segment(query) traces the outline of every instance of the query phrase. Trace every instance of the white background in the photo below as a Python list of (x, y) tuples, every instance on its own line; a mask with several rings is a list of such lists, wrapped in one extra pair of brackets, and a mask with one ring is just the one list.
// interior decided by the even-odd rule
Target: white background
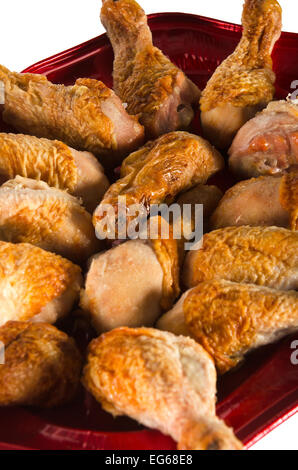
[[(0, 7), (0, 63), (15, 71), (20, 71), (37, 61), (64, 50), (101, 34), (104, 30), (99, 20), (99, 15), (101, 4), (101, 0), (51, 0), (47, 1), (35, 0), (1, 0)], [(180, 11), (207, 16), (233, 22), (240, 23), (242, 4), (242, 0), (139, 0), (147, 13), (167, 11)], [(257, 449), (298, 449), (298, 412), (296, 415), (260, 441), (252, 448)], [(298, 33), (298, 0), (279, 0), (283, 10), (283, 30), (290, 31)]]

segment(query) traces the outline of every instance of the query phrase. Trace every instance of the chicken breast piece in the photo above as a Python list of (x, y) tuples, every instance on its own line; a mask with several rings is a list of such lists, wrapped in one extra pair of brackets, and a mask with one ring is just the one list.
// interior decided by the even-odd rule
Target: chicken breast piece
[(183, 271), (183, 283), (188, 289), (204, 281), (216, 279), (224, 279), (236, 282), (251, 283), (283, 290), (298, 289), (298, 233), (283, 228), (271, 227), (252, 227), (243, 226), (219, 229), (204, 235), (202, 249), (191, 251), (186, 255)]
[(127, 111), (131, 114), (140, 115), (140, 121), (144, 126), (148, 137), (155, 138), (165, 133), (188, 127), (194, 116), (192, 105), (197, 104), (200, 96), (200, 91), (193, 82), (158, 49), (152, 45), (152, 35), (147, 23), (147, 17), (141, 7), (133, 0), (103, 0), (103, 6), (101, 12), (101, 20), (106, 29), (114, 50), (114, 62), (113, 79), (115, 91), (127, 105)]
[[(122, 165), (120, 179), (109, 188), (101, 203), (95, 211), (93, 217), (93, 221), (98, 238), (117, 238), (117, 233), (119, 207), (123, 205), (126, 215), (127, 226), (136, 216), (134, 209), (136, 204), (141, 205), (145, 213), (150, 211), (150, 204), (170, 203), (174, 201), (176, 195), (200, 183), (205, 183), (211, 175), (223, 168), (224, 161), (221, 155), (205, 140), (197, 136), (184, 132), (173, 132), (163, 136), (156, 140), (149, 142), (142, 148), (125, 159)], [(105, 208), (109, 205), (112, 210), (111, 216)]]
[(242, 17), (243, 31), (242, 37), (234, 52), (226, 59), (220, 65), (213, 74), (201, 96), (201, 120), (204, 133), (207, 139), (219, 148), (225, 148), (229, 147), (237, 131), (260, 110), (266, 106), (273, 99), (274, 93), (275, 74), (272, 70), (272, 62), (271, 55), (273, 48), (281, 33), (281, 8), (276, 0), (245, 0)]
[(46, 323), (35, 324), (31, 323), (10, 321), (0, 328), (0, 341), (4, 344), (5, 363), (0, 366), (0, 406), (10, 406), (23, 405), (43, 407), (52, 407), (65, 404), (71, 400), (75, 394), (80, 380), (81, 364), (81, 357), (73, 339), (53, 326)]
[(298, 164), (298, 104), (294, 101), (277, 101), (269, 103), (265, 110), (258, 114), (241, 128), (238, 132), (229, 150), (229, 165), (231, 170), (238, 176), (243, 179), (250, 177), (256, 177), (260, 175), (281, 175), (290, 170), (294, 169)]
[(108, 166), (114, 166), (120, 162), (123, 157), (143, 144), (144, 132), (136, 117), (128, 115), (119, 99), (112, 90), (99, 81), (87, 78), (78, 79), (73, 86), (56, 85), (48, 81), (45, 76), (33, 74), (21, 74), (12, 72), (0, 65), (0, 80), (4, 83), (5, 91), (5, 102), (2, 117), (5, 122), (21, 132), (51, 139), (57, 139), (62, 141), (78, 150), (87, 150), (95, 154)]
[(294, 291), (284, 292), (251, 284), (243, 284), (222, 280), (214, 280), (200, 283), (199, 285), (188, 291), (184, 295), (174, 307), (159, 320), (157, 327), (177, 334), (186, 333), (200, 343), (213, 358), (220, 373), (225, 373), (243, 360), (246, 353), (261, 346), (274, 342), (298, 330), (298, 293)]
[(178, 337), (169, 333), (147, 328), (132, 329), (126, 328), (119, 328), (101, 336), (89, 344), (87, 362), (83, 374), (83, 384), (102, 405), (105, 410), (116, 416), (125, 414), (151, 428), (155, 428), (177, 440), (179, 450), (197, 449), (208, 450), (241, 449), (242, 445), (233, 434), (232, 430), (215, 416), (216, 373), (211, 358), (204, 350), (190, 338)]
[(3, 182), (13, 178), (18, 175), (29, 178), (45, 181), (49, 186), (68, 191), (72, 194), (82, 199), (84, 205), (88, 211), (93, 211), (110, 185), (103, 171), (103, 168), (96, 158), (89, 152), (80, 152), (69, 147), (61, 142), (19, 134), (12, 134), (0, 133), (0, 181)]
[(16, 244), (0, 242), (0, 305), (1, 309), (0, 320), (0, 326), (11, 320), (42, 322), (55, 323), (58, 319), (69, 313), (74, 303), (78, 299), (82, 280), (80, 268), (62, 257), (25, 243)]
[(245, 225), (256, 226), (278, 226), (288, 228), (294, 230), (298, 230), (298, 172), (286, 174), (282, 177), (263, 176), (240, 182), (227, 191), (217, 207), (210, 220), (210, 225), (212, 229), (216, 229), (224, 227)]
[(95, 236), (91, 215), (82, 207), (77, 199), (63, 191), (50, 187), (44, 182), (18, 176), (13, 180), (8, 181), (0, 187), (0, 240), (16, 243), (30, 243), (46, 250), (52, 251), (80, 264), (102, 248), (102, 244)]

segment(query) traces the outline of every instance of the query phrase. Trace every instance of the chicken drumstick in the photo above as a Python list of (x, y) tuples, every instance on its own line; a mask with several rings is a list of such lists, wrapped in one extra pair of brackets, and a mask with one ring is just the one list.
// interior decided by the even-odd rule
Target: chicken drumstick
[(255, 115), (257, 111), (265, 107), (273, 98), (275, 90), (273, 85), (275, 81), (275, 75), (272, 69), (271, 53), (274, 45), (281, 33), (281, 8), (276, 0), (245, 0), (242, 18), (243, 30), (242, 38), (233, 54), (223, 61), (213, 74), (201, 96), (201, 119), (204, 132), (207, 138), (219, 148), (229, 147), (233, 138), (240, 127)]
[(103, 5), (101, 13), (101, 20), (106, 29), (114, 50), (114, 70), (113, 74), (115, 91), (128, 106), (127, 111), (131, 114), (140, 115), (140, 122), (144, 125), (148, 137), (155, 138), (165, 133), (179, 129), (186, 129), (192, 120), (194, 115), (192, 105), (198, 103), (200, 91), (185, 75), (182, 71), (178, 68), (157, 48), (153, 46), (151, 33), (147, 23), (147, 19), (144, 12), (135, 0), (103, 0)]
[(215, 416), (216, 373), (212, 360), (202, 347), (197, 344), (191, 339), (148, 328), (135, 329), (119, 328), (103, 335), (89, 344), (88, 360), (83, 375), (83, 384), (102, 405), (104, 409), (115, 416), (126, 414), (150, 428), (157, 428), (162, 432), (171, 436), (178, 442), (178, 450), (220, 450), (241, 449), (242, 445), (227, 426)]

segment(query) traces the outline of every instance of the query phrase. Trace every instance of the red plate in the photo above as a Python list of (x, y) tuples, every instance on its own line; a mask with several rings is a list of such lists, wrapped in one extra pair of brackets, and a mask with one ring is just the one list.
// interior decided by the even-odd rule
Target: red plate
[[(19, 408), (0, 408), (0, 449), (97, 449), (118, 450), (133, 449), (168, 450), (175, 449), (175, 443), (169, 438), (155, 431), (145, 429), (125, 417), (114, 419), (103, 411), (85, 391), (81, 389), (74, 403), (66, 407), (48, 411)], [(291, 342), (298, 339), (298, 333), (293, 337), (287, 338), (280, 343), (259, 350), (250, 356), (239, 369), (225, 375), (218, 383), (218, 415), (233, 427), (238, 436), (245, 444), (247, 448), (284, 421), (298, 410), (298, 366), (291, 364)], [(241, 26), (192, 15), (173, 13), (151, 15), (149, 21), (153, 34), (155, 45), (164, 51), (196, 83), (202, 88), (216, 67), (226, 56), (232, 52), (240, 37)], [(53, 82), (71, 84), (79, 77), (90, 77), (99, 79), (112, 87), (112, 49), (105, 34), (83, 44), (27, 68), (25, 72), (46, 74)], [(298, 78), (298, 61), (292, 59), (298, 56), (298, 35), (284, 32), (274, 51), (274, 67), (277, 74), (277, 97), (284, 98), (291, 92), (291, 82)]]

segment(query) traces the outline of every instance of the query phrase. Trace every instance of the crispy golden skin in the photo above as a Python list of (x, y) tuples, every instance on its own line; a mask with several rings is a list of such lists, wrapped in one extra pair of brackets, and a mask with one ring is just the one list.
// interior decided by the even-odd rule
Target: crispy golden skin
[[(121, 178), (109, 188), (93, 216), (93, 222), (98, 236), (105, 234), (110, 236), (117, 235), (116, 225), (118, 214), (118, 202), (126, 207), (127, 223), (136, 217), (129, 214), (129, 208), (135, 204), (142, 204), (146, 212), (150, 210), (150, 204), (171, 203), (177, 194), (199, 183), (205, 183), (211, 175), (223, 168), (224, 164), (222, 156), (205, 140), (189, 133), (180, 131), (167, 134), (154, 141), (149, 142), (143, 147), (126, 158), (121, 166)], [(104, 206), (108, 204), (113, 207), (116, 215), (116, 220), (105, 213)], [(119, 197), (123, 197), (123, 202), (119, 201)]]
[(273, 288), (286, 290), (298, 288), (298, 233), (283, 228), (273, 227), (250, 227), (242, 226), (219, 229), (204, 235), (202, 249), (189, 252), (186, 257), (183, 272), (183, 282), (187, 288), (195, 286), (201, 282), (214, 279), (224, 279), (236, 282), (252, 283)]
[(115, 93), (99, 81), (86, 78), (78, 79), (74, 86), (55, 85), (48, 81), (46, 77), (41, 75), (14, 73), (0, 65), (0, 79), (5, 85), (5, 101), (3, 115), (3, 120), (21, 132), (52, 139), (58, 139), (79, 150), (88, 150), (101, 157), (108, 164), (114, 164), (119, 161), (119, 157), (127, 154), (142, 144), (144, 131), (136, 118), (127, 114), (120, 100)]
[(101, 19), (111, 41), (115, 55), (113, 76), (115, 91), (128, 106), (127, 109), (130, 114), (140, 115), (140, 121), (145, 127), (148, 137), (154, 138), (165, 133), (179, 129), (186, 129), (192, 120), (194, 115), (192, 105), (197, 104), (201, 92), (159, 49), (153, 46), (151, 33), (147, 23), (146, 15), (139, 5), (133, 0), (103, 0), (103, 6), (101, 12)]
[(94, 210), (96, 206), (109, 186), (109, 182), (104, 174), (102, 166), (90, 152), (80, 152), (73, 149), (61, 142), (20, 134), (12, 134), (0, 133), (0, 181), (2, 182), (13, 178), (18, 175), (25, 177), (44, 181), (50, 186), (58, 189), (67, 190), (72, 194), (83, 199), (83, 203), (87, 210)]
[[(223, 373), (234, 367), (243, 360), (245, 354), (249, 351), (266, 344), (274, 342), (289, 334), (298, 330), (298, 293), (294, 291), (283, 292), (265, 287), (256, 286), (252, 284), (241, 284), (223, 280), (215, 280), (201, 283), (189, 291), (185, 297), (182, 308), (185, 324), (191, 335), (195, 339), (208, 351), (213, 358), (219, 371)], [(172, 331), (171, 327), (166, 329)]]
[(42, 407), (53, 407), (67, 403), (73, 398), (80, 380), (81, 364), (81, 357), (73, 339), (49, 324), (45, 323), (36, 324), (24, 322), (16, 322), (10, 321), (0, 328), (0, 341), (4, 344), (5, 364), (0, 365), (0, 406), (28, 405)]
[[(83, 374), (83, 384), (102, 405), (105, 410), (116, 416), (126, 414), (148, 427), (159, 429), (163, 433), (171, 435), (178, 443), (178, 449), (184, 449), (241, 449), (241, 444), (226, 425), (215, 416), (216, 376), (214, 366), (208, 354), (190, 338), (178, 337), (173, 334), (147, 328), (132, 329), (126, 328), (118, 328), (92, 341), (89, 346), (87, 361)], [(190, 433), (190, 426), (198, 432)]]
[(0, 240), (16, 243), (28, 243), (61, 255), (77, 263), (81, 264), (93, 254), (103, 248), (102, 243), (96, 239), (91, 215), (82, 207), (77, 199), (63, 191), (50, 187), (44, 182), (18, 176), (13, 180), (8, 181), (0, 187)]
[(227, 191), (213, 214), (210, 221), (210, 225), (212, 229), (217, 229), (222, 227), (248, 225), (253, 226), (278, 226), (288, 228), (292, 230), (297, 230), (298, 204), (298, 172), (292, 172), (279, 177), (269, 176), (262, 176), (239, 182)]
[(0, 305), (1, 309), (0, 326), (11, 320), (25, 321), (29, 320), (53, 323), (60, 317), (66, 314), (71, 310), (73, 303), (77, 300), (82, 282), (80, 268), (62, 257), (25, 243), (16, 244), (0, 242)]
[(273, 85), (275, 81), (275, 75), (272, 69), (272, 61), (271, 56), (272, 50), (281, 33), (281, 8), (276, 0), (245, 0), (242, 18), (243, 30), (243, 35), (236, 49), (216, 70), (202, 93), (200, 101), (202, 123), (205, 134), (210, 141), (220, 148), (228, 147), (239, 128), (255, 115), (257, 111), (266, 106), (273, 98), (275, 90)]

